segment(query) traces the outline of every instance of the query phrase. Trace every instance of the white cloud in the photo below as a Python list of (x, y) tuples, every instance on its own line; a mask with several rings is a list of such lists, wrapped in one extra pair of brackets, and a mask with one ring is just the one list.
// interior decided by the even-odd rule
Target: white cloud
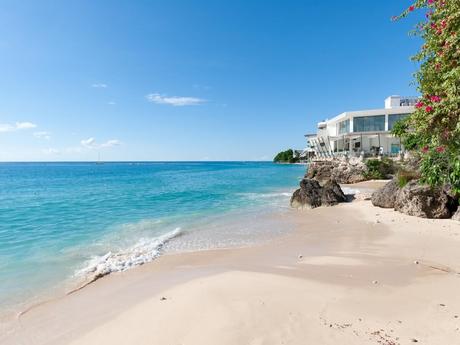
[(96, 88), (107, 88), (108, 86), (107, 84), (103, 83), (95, 83), (91, 85), (91, 87)]
[(117, 139), (112, 139), (105, 142), (101, 144), (98, 144), (95, 139), (96, 138), (91, 137), (91, 138), (81, 140), (80, 144), (85, 148), (90, 149), (95, 149), (108, 148), (116, 146), (121, 145), (121, 142)]
[(17, 122), (14, 124), (0, 124), (0, 132), (13, 132), (18, 130), (29, 129), (37, 127), (37, 125), (33, 123), (29, 122)]
[(194, 97), (185, 97), (173, 96), (169, 97), (165, 95), (162, 95), (158, 93), (151, 93), (153, 94), (148, 94), (146, 97), (149, 102), (152, 102), (158, 104), (165, 104), (175, 106), (185, 106), (198, 105), (202, 104), (206, 102), (206, 101), (207, 100)]
[(28, 129), (37, 127), (37, 125), (30, 122), (16, 122), (16, 128), (19, 129)]
[(59, 154), (60, 152), (60, 150), (53, 148), (47, 148), (42, 150), (43, 153), (48, 155)]
[(121, 142), (119, 140), (115, 139), (111, 139), (106, 142), (101, 144), (100, 147), (105, 148), (113, 147), (116, 146), (121, 145)]
[(116, 102), (112, 101), (110, 101), (109, 100), (108, 105), (116, 105)]
[(38, 131), (33, 133), (34, 137), (41, 139), (50, 140), (51, 136), (50, 137), (50, 132), (44, 131)]

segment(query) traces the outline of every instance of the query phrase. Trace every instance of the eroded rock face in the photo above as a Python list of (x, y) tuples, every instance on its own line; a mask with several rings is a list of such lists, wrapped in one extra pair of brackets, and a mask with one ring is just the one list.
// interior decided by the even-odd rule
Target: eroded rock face
[(395, 201), (395, 210), (408, 215), (426, 218), (433, 218), (437, 219), (446, 218), (451, 218), (455, 205), (454, 207), (455, 201), (441, 188), (435, 188), (425, 185), (421, 185), (416, 181), (410, 181), (409, 183), (398, 191)]
[(334, 161), (315, 161), (311, 163), (310, 163), (307, 174), (306, 174), (305, 178), (310, 179), (314, 179), (321, 182), (326, 181), (331, 179), (332, 170), (333, 170), (336, 164)]
[(399, 191), (399, 187), (396, 179), (393, 179), (380, 189), (374, 192), (371, 199), (373, 205), (378, 207), (387, 208), (394, 208), (395, 206), (396, 196)]
[(328, 180), (322, 187), (322, 193), (321, 204), (327, 206), (332, 206), (338, 204), (338, 203), (347, 201), (347, 197), (346, 197), (338, 183), (332, 180)]
[(367, 171), (367, 167), (360, 158), (353, 158), (347, 159), (336, 159), (324, 161), (314, 161), (309, 166), (306, 178), (314, 179), (323, 182), (330, 180), (334, 180), (340, 183), (350, 184), (360, 182), (366, 180), (364, 176)]
[(317, 180), (304, 178), (300, 183), (300, 188), (294, 192), (291, 198), (291, 206), (297, 208), (315, 208), (321, 206), (332, 206), (342, 202), (346, 201), (346, 197), (337, 182), (329, 180), (322, 187)]
[(367, 172), (367, 168), (365, 164), (361, 159), (357, 158), (352, 158), (346, 159), (339, 160), (337, 166), (333, 169), (331, 178), (339, 183), (350, 184), (361, 182), (366, 180), (365, 173)]

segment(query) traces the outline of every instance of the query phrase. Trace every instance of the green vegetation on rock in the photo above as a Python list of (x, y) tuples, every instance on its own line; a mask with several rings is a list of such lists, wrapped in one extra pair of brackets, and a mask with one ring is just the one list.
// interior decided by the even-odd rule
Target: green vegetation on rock
[(276, 155), (273, 161), (277, 163), (295, 163), (299, 162), (299, 158), (298, 157), (294, 157), (294, 153), (292, 149), (288, 149), (288, 150), (280, 152)]
[(387, 158), (380, 159), (370, 159), (365, 162), (367, 168), (367, 172), (364, 175), (366, 179), (387, 179), (390, 175), (394, 174), (396, 169), (395, 164), (391, 159)]

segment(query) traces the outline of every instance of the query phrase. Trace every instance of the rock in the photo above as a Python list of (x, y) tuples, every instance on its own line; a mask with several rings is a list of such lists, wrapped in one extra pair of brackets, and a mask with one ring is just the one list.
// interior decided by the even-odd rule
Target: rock
[(342, 159), (336, 159), (321, 161), (314, 161), (309, 165), (307, 173), (305, 177), (310, 179), (314, 179), (320, 182), (325, 182), (330, 180), (334, 180), (339, 183), (350, 184), (367, 180), (363, 175), (367, 172), (367, 168), (363, 161), (358, 158)]
[(308, 207), (313, 208), (321, 206), (322, 188), (317, 180), (309, 179), (303, 179), (300, 183), (300, 188), (295, 191), (292, 196), (290, 202), (292, 207), (301, 208)]
[(394, 208), (395, 204), (396, 196), (400, 188), (399, 187), (396, 179), (393, 179), (382, 187), (382, 188), (374, 192), (371, 199), (373, 205), (378, 207), (387, 208)]
[(341, 188), (337, 182), (330, 180), (329, 179), (322, 187), (322, 191), (321, 204), (325, 206), (330, 206), (337, 205), (338, 203), (347, 201), (347, 199)]
[(303, 257), (303, 255), (298, 255), (298, 259), (302, 259)]
[(397, 192), (395, 203), (395, 210), (408, 215), (434, 219), (449, 218), (452, 216), (454, 205), (454, 201), (445, 191), (440, 188), (435, 188), (425, 185), (421, 185), (416, 181), (411, 181)]
[(361, 182), (367, 180), (365, 176), (367, 171), (367, 167), (361, 159), (357, 158), (349, 158), (351, 159), (338, 160), (338, 164), (334, 168), (331, 173), (331, 178), (339, 183), (350, 184)]
[(420, 261), (416, 260), (415, 259), (414, 264), (418, 265), (420, 263), (418, 262)]
[(328, 160), (330, 161), (314, 161), (309, 165), (307, 173), (304, 178), (314, 179), (321, 182), (326, 181), (331, 179), (331, 174), (336, 164), (336, 162), (332, 160)]
[(298, 208), (315, 208), (321, 206), (332, 206), (347, 200), (345, 195), (337, 182), (329, 180), (322, 187), (317, 180), (305, 178), (300, 183), (300, 188), (294, 192), (291, 198), (291, 206)]
[(378, 284), (378, 281), (377, 280), (373, 280), (372, 283), (374, 284)]
[(460, 221), (460, 206), (454, 214), (453, 213), (452, 220)]

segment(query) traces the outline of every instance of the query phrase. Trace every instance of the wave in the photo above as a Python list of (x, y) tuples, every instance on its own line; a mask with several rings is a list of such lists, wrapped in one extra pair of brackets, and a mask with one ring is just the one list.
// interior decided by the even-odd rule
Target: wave
[(241, 193), (239, 194), (251, 200), (260, 199), (274, 198), (283, 197), (289, 197), (293, 194), (292, 193), (286, 192), (279, 192), (275, 193)]
[(349, 195), (353, 195), (360, 194), (361, 192), (360, 190), (348, 187), (341, 187), (344, 194)]
[(76, 277), (84, 277), (86, 281), (92, 282), (104, 276), (114, 272), (121, 272), (136, 266), (142, 265), (155, 259), (161, 254), (161, 251), (167, 242), (184, 234), (179, 226), (175, 230), (154, 238), (142, 238), (134, 245), (126, 249), (113, 253), (114, 252), (109, 252), (104, 255), (95, 257), (88, 261), (86, 265), (83, 269), (78, 270), (75, 274)]

